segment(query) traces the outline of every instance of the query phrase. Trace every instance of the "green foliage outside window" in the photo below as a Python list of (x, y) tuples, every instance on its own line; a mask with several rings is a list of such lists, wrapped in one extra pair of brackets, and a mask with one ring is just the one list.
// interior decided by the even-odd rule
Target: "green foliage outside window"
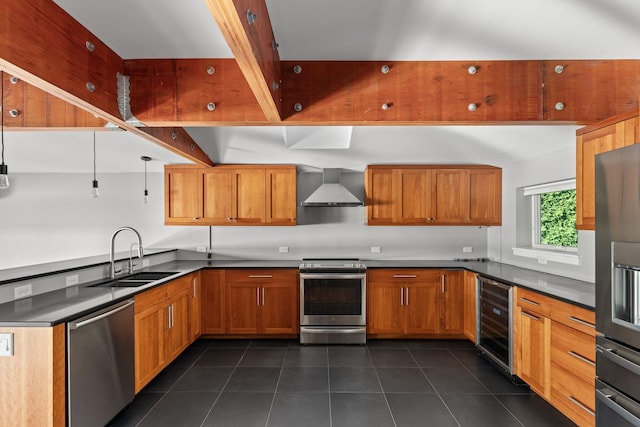
[(576, 190), (560, 191), (540, 194), (540, 244), (567, 247), (577, 247), (578, 239), (578, 235), (576, 227)]

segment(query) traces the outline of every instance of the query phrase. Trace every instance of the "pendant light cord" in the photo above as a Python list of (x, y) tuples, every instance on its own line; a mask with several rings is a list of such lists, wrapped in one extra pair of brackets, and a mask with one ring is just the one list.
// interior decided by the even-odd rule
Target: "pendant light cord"
[(96, 181), (96, 145), (95, 130), (93, 133), (93, 181)]
[(5, 112), (4, 107), (4, 86), (5, 72), (1, 72), (2, 81), (1, 86), (1, 103), (0, 107), (1, 111), (1, 116), (0, 123), (1, 127), (0, 131), (1, 137), (1, 164), (5, 165), (4, 164), (4, 121)]

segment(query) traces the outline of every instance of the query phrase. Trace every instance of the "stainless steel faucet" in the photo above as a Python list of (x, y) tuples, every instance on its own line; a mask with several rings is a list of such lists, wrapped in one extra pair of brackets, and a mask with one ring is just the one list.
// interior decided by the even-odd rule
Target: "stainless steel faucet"
[[(138, 258), (141, 259), (143, 258), (143, 251), (142, 240), (140, 235), (138, 231), (131, 227), (125, 226), (119, 228), (115, 231), (111, 237), (110, 260), (110, 275), (111, 279), (114, 279), (116, 274), (115, 267), (115, 238), (120, 232), (124, 230), (128, 230), (132, 232), (136, 235), (137, 239), (137, 250)], [(131, 249), (133, 245), (129, 248)]]

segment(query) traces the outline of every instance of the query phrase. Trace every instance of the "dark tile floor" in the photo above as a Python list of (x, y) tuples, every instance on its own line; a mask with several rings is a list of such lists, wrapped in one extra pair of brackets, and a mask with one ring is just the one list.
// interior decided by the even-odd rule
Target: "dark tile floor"
[(112, 422), (113, 426), (161, 426), (300, 427), (453, 426), (495, 427), (510, 426), (574, 426), (570, 421), (526, 387), (514, 385), (478, 356), (472, 344), (466, 341), (426, 340), (370, 340), (366, 346), (300, 346), (296, 341), (278, 340), (198, 340), (138, 395), (132, 404)]

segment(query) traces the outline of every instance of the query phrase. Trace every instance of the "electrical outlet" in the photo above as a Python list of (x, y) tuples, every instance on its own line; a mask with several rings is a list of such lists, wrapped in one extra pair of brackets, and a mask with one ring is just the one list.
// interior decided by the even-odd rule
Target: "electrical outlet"
[(381, 247), (377, 246), (372, 246), (371, 249), (371, 253), (380, 253), (381, 251)]
[(280, 248), (279, 246), (279, 253), (288, 253), (289, 251), (289, 247), (285, 246), (281, 246)]
[(473, 251), (472, 247), (463, 247), (462, 249), (463, 253), (469, 253), (473, 252)]
[(197, 248), (197, 252), (199, 252), (203, 253), (207, 252), (207, 247), (205, 246), (198, 246)]
[(66, 276), (66, 285), (67, 287), (77, 285), (79, 282), (79, 277), (77, 274), (73, 274), (75, 275)]
[(14, 288), (14, 299), (18, 299), (26, 297), (32, 295), (32, 284), (28, 284)]
[(543, 256), (538, 256), (537, 260), (539, 264), (547, 264), (547, 258)]
[(0, 333), (0, 357), (5, 356), (14, 356), (13, 345), (13, 333)]
[(143, 259), (143, 264), (142, 262), (143, 267), (149, 267), (150, 263), (151, 262), (147, 259)]

